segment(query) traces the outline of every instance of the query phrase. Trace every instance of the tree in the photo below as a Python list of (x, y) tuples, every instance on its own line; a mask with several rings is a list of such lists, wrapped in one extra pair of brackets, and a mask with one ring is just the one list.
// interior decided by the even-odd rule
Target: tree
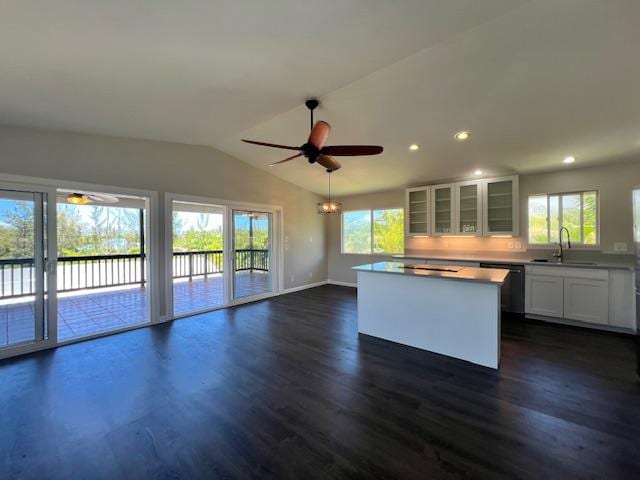
[(12, 240), (12, 247), (10, 252), (11, 258), (33, 258), (34, 254), (34, 206), (33, 202), (25, 201), (15, 201), (12, 210), (6, 213), (5, 223), (10, 226), (13, 231)]
[(57, 209), (57, 236), (58, 256), (65, 256), (76, 255), (81, 251), (84, 242), (85, 234), (78, 209), (72, 205), (60, 204)]

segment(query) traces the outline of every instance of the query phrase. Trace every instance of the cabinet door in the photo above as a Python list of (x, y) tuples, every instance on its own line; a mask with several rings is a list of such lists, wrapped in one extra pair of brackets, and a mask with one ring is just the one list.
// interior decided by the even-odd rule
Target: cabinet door
[(608, 281), (578, 278), (564, 278), (564, 318), (599, 324), (608, 324), (609, 290)]
[(502, 235), (517, 235), (519, 230), (518, 210), (519, 206), (518, 177), (512, 176), (486, 180), (483, 182), (484, 186), (484, 211), (485, 224), (484, 234), (489, 235), (495, 234)]
[(472, 236), (478, 236), (482, 235), (482, 185), (481, 181), (471, 181), (467, 182), (455, 183), (456, 211), (456, 228), (455, 233), (459, 235)]
[(432, 206), (431, 210), (432, 214), (432, 233), (434, 236), (455, 234), (455, 228), (454, 219), (455, 205), (454, 188), (453, 184), (448, 184), (444, 185), (438, 185), (432, 186)]
[(550, 276), (538, 275), (526, 275), (525, 300), (525, 312), (527, 313), (561, 318), (563, 315), (563, 278)]
[(429, 231), (429, 188), (426, 187), (406, 189), (405, 226), (405, 231), (407, 236), (418, 235), (428, 235)]

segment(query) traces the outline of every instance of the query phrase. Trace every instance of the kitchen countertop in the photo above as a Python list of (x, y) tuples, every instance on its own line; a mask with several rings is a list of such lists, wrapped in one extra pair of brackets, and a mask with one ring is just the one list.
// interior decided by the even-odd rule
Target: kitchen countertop
[(571, 263), (571, 261), (566, 261), (562, 264), (555, 261), (541, 262), (536, 262), (531, 258), (515, 258), (487, 255), (474, 255), (456, 254), (452, 255), (434, 254), (413, 254), (411, 255), (393, 255), (393, 259), (413, 259), (426, 260), (430, 259), (437, 260), (464, 261), (518, 265), (554, 266), (559, 267), (584, 268), (609, 269), (615, 269), (634, 270), (634, 265), (628, 262), (622, 262), (618, 263), (612, 262), (605, 262)]
[[(403, 275), (425, 277), (440, 278), (448, 280), (462, 281), (494, 284), (499, 285), (503, 283), (509, 272), (502, 269), (482, 268), (458, 266), (449, 266), (453, 269), (457, 269), (457, 272), (434, 270), (419, 270), (404, 267), (410, 262), (386, 261), (352, 267), (355, 271), (382, 273)], [(435, 268), (446, 268), (446, 265), (434, 265)]]

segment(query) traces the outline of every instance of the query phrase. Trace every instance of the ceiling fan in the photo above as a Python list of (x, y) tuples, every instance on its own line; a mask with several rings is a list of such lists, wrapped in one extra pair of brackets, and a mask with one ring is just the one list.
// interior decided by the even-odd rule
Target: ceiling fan
[(69, 203), (79, 205), (83, 205), (95, 202), (104, 203), (118, 203), (119, 199), (116, 197), (111, 195), (99, 193), (80, 193), (72, 192), (65, 195), (65, 200)]
[(342, 167), (332, 156), (356, 156), (375, 155), (380, 154), (383, 150), (383, 146), (367, 145), (334, 145), (324, 146), (332, 127), (327, 122), (319, 121), (314, 124), (313, 115), (314, 109), (318, 107), (319, 103), (317, 99), (309, 99), (304, 103), (310, 112), (311, 126), (311, 131), (306, 143), (298, 147), (275, 144), (244, 139), (242, 141), (248, 143), (263, 146), (297, 151), (298, 153), (289, 157), (269, 165), (273, 166), (281, 164), (302, 156), (306, 157), (309, 163), (317, 163), (323, 166), (330, 173)]

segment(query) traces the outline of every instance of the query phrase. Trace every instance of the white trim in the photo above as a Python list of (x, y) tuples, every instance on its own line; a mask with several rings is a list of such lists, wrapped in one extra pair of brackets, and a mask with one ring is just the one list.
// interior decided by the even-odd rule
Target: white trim
[(325, 285), (329, 282), (326, 280), (323, 281), (321, 281), (303, 285), (299, 286), (293, 287), (288, 288), (281, 291), (281, 294), (287, 294), (312, 288), (314, 288)]
[(327, 283), (327, 284), (334, 285), (350, 287), (357, 288), (357, 283), (355, 282), (347, 282), (329, 279), (328, 278)]

